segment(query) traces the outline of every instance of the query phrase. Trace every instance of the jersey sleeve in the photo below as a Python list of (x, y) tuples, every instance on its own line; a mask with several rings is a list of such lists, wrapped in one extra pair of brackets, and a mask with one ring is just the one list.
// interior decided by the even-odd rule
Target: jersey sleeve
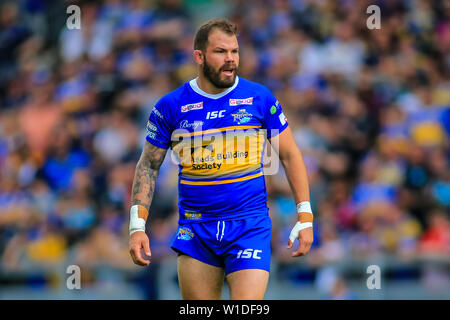
[(168, 149), (171, 144), (171, 140), (172, 128), (171, 130), (172, 117), (169, 103), (164, 99), (160, 99), (156, 104), (153, 109), (151, 113), (147, 122), (146, 129), (146, 140), (150, 143), (156, 146), (164, 149)]
[(272, 93), (268, 90), (266, 90), (265, 98), (264, 117), (264, 121), (263, 128), (267, 130), (267, 138), (270, 138), (279, 134), (287, 128), (288, 124), (287, 119), (283, 112), (282, 108), (279, 102)]

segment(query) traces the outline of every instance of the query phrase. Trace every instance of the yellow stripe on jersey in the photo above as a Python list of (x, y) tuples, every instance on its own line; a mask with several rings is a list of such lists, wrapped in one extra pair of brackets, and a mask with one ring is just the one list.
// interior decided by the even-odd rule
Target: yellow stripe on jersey
[(180, 180), (181, 185), (182, 184), (191, 185), (213, 185), (226, 184), (243, 181), (259, 177), (263, 175), (263, 174), (264, 173), (260, 172), (259, 173), (252, 175), (244, 177), (232, 179), (223, 180), (215, 181), (196, 181)]

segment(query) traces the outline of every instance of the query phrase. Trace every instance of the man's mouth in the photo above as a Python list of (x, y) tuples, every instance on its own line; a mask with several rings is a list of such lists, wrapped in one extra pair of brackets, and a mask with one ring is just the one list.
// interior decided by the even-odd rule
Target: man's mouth
[(222, 71), (225, 76), (232, 76), (234, 73), (235, 68), (224, 68)]

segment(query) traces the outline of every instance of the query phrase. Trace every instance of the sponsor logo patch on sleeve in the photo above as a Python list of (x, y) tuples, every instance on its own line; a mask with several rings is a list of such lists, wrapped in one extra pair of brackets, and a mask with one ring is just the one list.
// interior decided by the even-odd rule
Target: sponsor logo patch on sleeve
[(281, 123), (282, 125), (286, 124), (287, 120), (287, 119), (283, 112), (279, 115), (280, 124)]
[(160, 112), (160, 111), (155, 108), (153, 108), (152, 113), (153, 113), (158, 117), (161, 119), (164, 119), (164, 117)]
[(149, 121), (147, 123), (146, 130), (147, 128), (147, 132), (153, 131), (156, 132), (158, 131), (156, 125), (153, 125), (155, 124)]

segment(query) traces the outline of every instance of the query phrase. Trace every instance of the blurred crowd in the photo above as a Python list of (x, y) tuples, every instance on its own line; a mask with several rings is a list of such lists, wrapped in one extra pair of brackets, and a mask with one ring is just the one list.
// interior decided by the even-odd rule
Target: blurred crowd
[[(386, 254), (405, 260), (428, 256), (448, 258), (450, 254), (450, 173), (449, 169), (450, 101), (450, 2), (419, 0), (360, 1), (356, 0), (234, 0), (209, 2), (225, 5), (227, 17), (238, 25), (241, 58), (239, 76), (267, 85), (280, 101), (307, 165), (315, 224), (315, 240), (311, 252), (302, 260), (314, 268), (337, 262)], [(107, 265), (133, 272), (137, 270), (128, 255), (128, 228), (131, 188), (135, 166), (145, 141), (145, 122), (159, 97), (197, 76), (192, 57), (193, 35), (202, 21), (196, 9), (207, 4), (207, 0), (140, 0), (68, 1), (23, 0), (0, 2), (0, 269), (17, 271), (51, 267), (68, 261), (86, 268)], [(149, 219), (150, 241), (154, 262), (174, 254), (168, 247), (177, 227), (177, 168), (168, 155), (161, 169)], [(298, 263), (285, 248), (290, 231), (296, 218), (295, 205), (283, 169), (276, 175), (266, 177), (270, 212), (273, 222), (273, 258), (286, 266)], [(81, 29), (68, 29), (66, 9), (71, 3), (81, 7)], [(373, 3), (381, 9), (381, 29), (369, 29), (366, 24), (369, 15), (366, 10)], [(335, 281), (335, 291), (346, 285)], [(212, 9), (209, 18), (217, 16)]]

